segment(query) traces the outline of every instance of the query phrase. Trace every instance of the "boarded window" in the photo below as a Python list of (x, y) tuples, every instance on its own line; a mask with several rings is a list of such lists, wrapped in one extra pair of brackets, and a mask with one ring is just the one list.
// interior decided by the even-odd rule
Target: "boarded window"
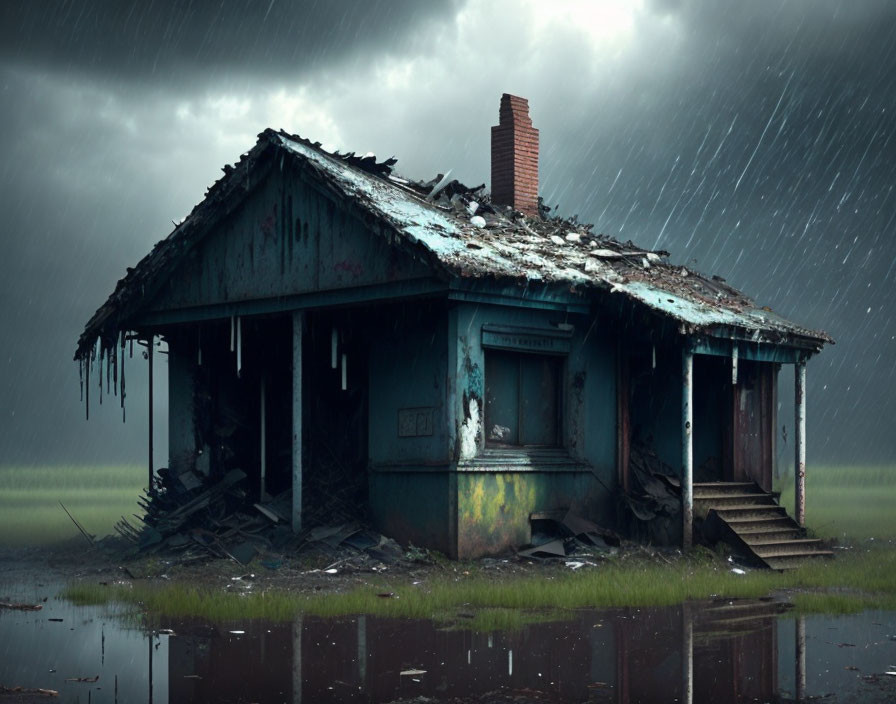
[(558, 446), (560, 434), (560, 381), (563, 361), (562, 357), (489, 350), (485, 354), (485, 416), (486, 444), (492, 446)]

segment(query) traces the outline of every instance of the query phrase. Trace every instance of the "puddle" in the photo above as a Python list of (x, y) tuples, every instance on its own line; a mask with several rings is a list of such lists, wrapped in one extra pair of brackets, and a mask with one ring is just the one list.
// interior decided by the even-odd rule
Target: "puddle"
[[(825, 701), (892, 701), (896, 691), (896, 677), (883, 674), (896, 666), (896, 612), (873, 612), (841, 617), (812, 616), (801, 618), (777, 614), (771, 604), (719, 604), (666, 608), (576, 612), (569, 621), (533, 624), (515, 631), (490, 633), (446, 628), (436, 622), (362, 617), (343, 619), (299, 618), (290, 623), (243, 622), (211, 625), (185, 622), (166, 624), (175, 634), (145, 634), (119, 609), (74, 606), (54, 598), (58, 586), (1, 592), (14, 600), (49, 598), (40, 612), (0, 611), (0, 685), (59, 689), (59, 702), (385, 702), (417, 698), (489, 701), (487, 694), (502, 690), (512, 701), (705, 702), (775, 701), (834, 695)], [(66, 678), (98, 676), (96, 683), (65, 682)]]
[[(77, 607), (54, 596), (62, 590), (61, 583), (42, 586), (14, 587), (0, 586), (0, 597), (21, 603), (42, 603), (41, 611), (23, 611), (0, 609), (0, 685), (7, 687), (43, 688), (59, 691), (59, 697), (41, 699), (50, 702), (169, 702), (167, 667), (168, 655), (167, 638), (144, 634), (135, 618), (128, 618), (128, 607)], [(97, 678), (96, 682), (65, 681), (78, 678)]]

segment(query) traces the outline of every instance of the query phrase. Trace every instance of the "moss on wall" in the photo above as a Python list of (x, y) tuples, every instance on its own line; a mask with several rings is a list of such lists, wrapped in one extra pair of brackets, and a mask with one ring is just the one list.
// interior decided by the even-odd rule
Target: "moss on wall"
[(527, 544), (531, 540), (529, 517), (532, 512), (573, 507), (586, 516), (598, 518), (604, 492), (590, 472), (528, 471), (479, 471), (458, 473), (458, 555), (463, 559), (489, 554), (495, 554)]

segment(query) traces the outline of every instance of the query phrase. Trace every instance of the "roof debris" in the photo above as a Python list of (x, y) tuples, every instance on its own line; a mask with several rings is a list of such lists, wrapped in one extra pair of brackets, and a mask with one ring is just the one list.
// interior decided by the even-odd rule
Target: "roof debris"
[(800, 327), (757, 305), (718, 276), (708, 278), (668, 260), (668, 251), (652, 251), (593, 232), (593, 225), (551, 215), (550, 209), (539, 203), (539, 217), (529, 217), (509, 207), (491, 203), (484, 185), (468, 187), (445, 174), (423, 183), (394, 175), (395, 157), (378, 163), (374, 155), (334, 154), (301, 137), (268, 129), (261, 133), (257, 143), (208, 190), (206, 198), (133, 269), (129, 269), (105, 304), (92, 316), (78, 342), (75, 359), (93, 359), (98, 338), (101, 350), (111, 350), (128, 322), (148, 302), (171, 269), (222, 219), (232, 212), (274, 166), (282, 169), (285, 158), (293, 159), (341, 199), (347, 200), (373, 215), (395, 235), (394, 242), (424, 256), (438, 272), (451, 277), (498, 279), (528, 285), (534, 283), (564, 283), (581, 294), (594, 289), (617, 293), (679, 323), (683, 333), (710, 332), (713, 327), (734, 328), (756, 341), (792, 341), (817, 349), (832, 340), (826, 333)]

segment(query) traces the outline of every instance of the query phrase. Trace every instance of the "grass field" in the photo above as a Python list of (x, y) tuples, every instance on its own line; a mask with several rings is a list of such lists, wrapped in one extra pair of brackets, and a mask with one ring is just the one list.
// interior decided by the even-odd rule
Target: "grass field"
[[(469, 577), (434, 580), (417, 589), (385, 578), (369, 587), (342, 594), (311, 596), (281, 592), (237, 596), (179, 583), (160, 585), (146, 583), (112, 589), (86, 584), (72, 585), (67, 595), (75, 601), (88, 602), (115, 599), (142, 603), (151, 613), (202, 616), (213, 619), (264, 617), (282, 620), (300, 612), (328, 615), (366, 613), (398, 616), (439, 617), (459, 608), (474, 608), (484, 625), (522, 619), (525, 612), (537, 609), (566, 609), (584, 606), (640, 606), (674, 604), (688, 599), (756, 597), (794, 589), (792, 599), (800, 610), (837, 613), (873, 607), (896, 610), (896, 466), (809, 467), (807, 482), (807, 525), (820, 536), (836, 538), (851, 549), (838, 550), (837, 560), (819, 562), (785, 574), (761, 570), (739, 576), (699, 551), (670, 565), (620, 560), (586, 573), (560, 573), (555, 580), (521, 576), (496, 581), (473, 564), (464, 565)], [(100, 467), (0, 468), (0, 542), (10, 545), (39, 545), (79, 535), (59, 505), (60, 499), (91, 534), (106, 535), (121, 515), (135, 513), (144, 478), (143, 467)], [(793, 510), (792, 478), (781, 481), (782, 504)], [(400, 592), (401, 599), (378, 599), (377, 592)]]
[(72, 467), (55, 466), (51, 467), (0, 467), (0, 545), (7, 546), (44, 545), (78, 536), (78, 530), (59, 505), (60, 500), (89, 533), (100, 536), (112, 533), (114, 523), (123, 515), (130, 515), (138, 511), (137, 499), (146, 482), (146, 471), (145, 467), (129, 466)]
[[(0, 546), (42, 545), (76, 536), (78, 531), (59, 505), (60, 500), (88, 531), (99, 536), (110, 533), (115, 522), (123, 515), (130, 515), (138, 510), (136, 501), (145, 484), (145, 468), (141, 466), (59, 467), (0, 467)], [(809, 466), (807, 473), (807, 525), (819, 536), (843, 541), (896, 538), (896, 465), (890, 466)], [(782, 491), (781, 502), (791, 513), (793, 509), (793, 477), (785, 477), (775, 489)]]
[[(537, 618), (555, 619), (557, 614), (576, 608), (667, 606), (693, 600), (759, 598), (790, 590), (797, 612), (850, 613), (869, 608), (896, 610), (896, 550), (876, 548), (844, 554), (834, 561), (821, 561), (784, 573), (760, 569), (741, 576), (698, 553), (668, 565), (655, 562), (609, 563), (594, 571), (559, 573), (550, 579), (539, 576), (497, 578), (470, 565), (463, 575), (439, 576), (413, 584), (384, 576), (372, 577), (370, 583), (346, 593), (309, 595), (275, 590), (244, 594), (214, 590), (180, 582), (146, 583), (108, 587), (90, 583), (72, 584), (63, 595), (76, 603), (91, 604), (120, 601), (138, 604), (150, 614), (172, 618), (199, 617), (215, 621), (261, 618), (277, 621), (292, 620), (299, 612), (331, 617), (361, 613), (392, 617), (431, 618), (450, 621), (459, 610), (475, 612), (482, 622), (467, 627), (508, 627)], [(382, 599), (381, 593), (393, 593), (398, 598)]]
[[(806, 524), (818, 537), (835, 538), (843, 542), (872, 538), (896, 540), (896, 465), (860, 466), (811, 466), (807, 467), (806, 486)], [(794, 500), (793, 476), (782, 480), (776, 488), (781, 491), (781, 504), (793, 514)]]

